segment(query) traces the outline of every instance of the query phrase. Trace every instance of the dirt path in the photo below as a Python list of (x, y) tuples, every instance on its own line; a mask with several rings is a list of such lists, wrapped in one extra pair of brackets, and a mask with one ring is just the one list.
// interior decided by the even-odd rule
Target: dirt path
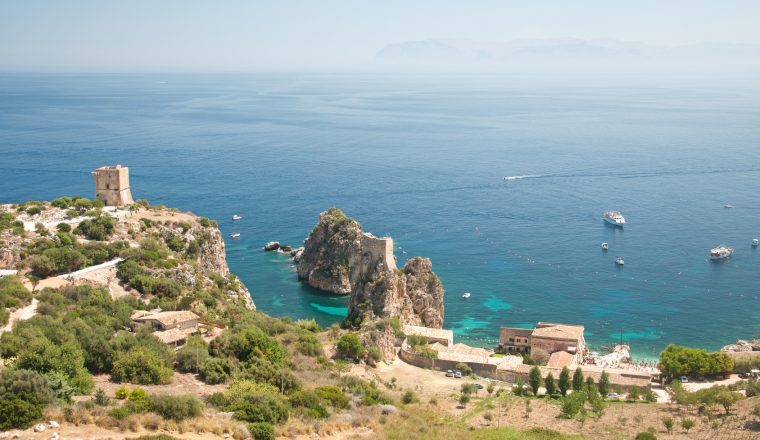
[(17, 310), (11, 313), (8, 322), (4, 327), (0, 328), (0, 334), (7, 331), (11, 330), (15, 322), (22, 321), (29, 319), (35, 315), (37, 310), (38, 300), (34, 297), (31, 304), (27, 306)]

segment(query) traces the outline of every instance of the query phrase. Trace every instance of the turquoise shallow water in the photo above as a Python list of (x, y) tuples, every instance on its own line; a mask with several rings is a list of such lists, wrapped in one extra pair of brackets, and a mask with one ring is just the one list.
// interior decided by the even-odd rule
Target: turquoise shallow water
[[(133, 195), (218, 219), (223, 233), (241, 232), (241, 239), (227, 241), (229, 265), (249, 286), (260, 309), (277, 316), (314, 317), (323, 324), (339, 321), (348, 301), (301, 286), (287, 258), (260, 250), (269, 239), (298, 245), (316, 221), (319, 211), (338, 205), (373, 233), (393, 235), (400, 262), (416, 254), (430, 257), (447, 290), (445, 325), (455, 331), (457, 340), (484, 345), (495, 343), (500, 325), (528, 326), (538, 320), (583, 323), (588, 341), (597, 347), (625, 339), (639, 357), (652, 357), (669, 342), (715, 349), (740, 337), (760, 337), (759, 252), (750, 247), (750, 239), (760, 236), (760, 95), (757, 82), (724, 84), (656, 78), (401, 77), (397, 76), (275, 74), (269, 75), (0, 75), (0, 200), (8, 202), (53, 198), (64, 195), (92, 195), (91, 168), (116, 162), (131, 166)], [(710, 248), (723, 242), (738, 248), (732, 260), (717, 265), (706, 260)], [(604, 225), (599, 215), (606, 209), (622, 210), (629, 223), (623, 231)], [(616, 254), (626, 257), (622, 269), (613, 264)], [(236, 212), (245, 219), (234, 224), (229, 218)], [(603, 241), (611, 243), (606, 255), (598, 247)], [(463, 291), (473, 292), (469, 301), (460, 298)], [(504, 182), (503, 176), (529, 176)]]

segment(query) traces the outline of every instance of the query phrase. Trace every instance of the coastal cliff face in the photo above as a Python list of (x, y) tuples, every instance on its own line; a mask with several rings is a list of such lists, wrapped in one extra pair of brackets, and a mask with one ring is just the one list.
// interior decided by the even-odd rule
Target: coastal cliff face
[(358, 222), (350, 218), (337, 208), (332, 208), (320, 214), (320, 219), (307, 238), (298, 265), (298, 275), (300, 279), (315, 288), (337, 294), (351, 294), (348, 319), (354, 325), (380, 318), (398, 317), (402, 323), (440, 328), (443, 322), (443, 288), (439, 279), (433, 272), (430, 260), (416, 257), (408, 261), (401, 270), (397, 270), (393, 249), (393, 240), (388, 237), (379, 238), (364, 232)]
[(388, 271), (382, 272), (375, 278), (356, 286), (350, 298), (348, 320), (355, 323), (379, 318), (398, 317), (401, 323), (437, 328), (442, 328), (444, 313), (444, 306), (443, 302), (444, 290), (439, 278), (432, 270), (432, 262), (427, 258), (415, 257), (407, 261), (402, 270)]

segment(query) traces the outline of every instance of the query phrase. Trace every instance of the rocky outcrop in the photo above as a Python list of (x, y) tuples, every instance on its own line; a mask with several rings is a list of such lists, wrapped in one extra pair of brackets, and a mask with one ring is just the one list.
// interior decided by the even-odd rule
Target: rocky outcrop
[(755, 351), (760, 353), (760, 339), (753, 340), (739, 340), (734, 344), (727, 345), (720, 349), (721, 352), (751, 352)]
[(301, 280), (315, 288), (337, 294), (351, 294), (348, 319), (356, 326), (378, 318), (398, 317), (402, 323), (440, 328), (443, 322), (443, 288), (439, 279), (433, 272), (430, 260), (416, 257), (408, 261), (401, 270), (397, 270), (393, 249), (393, 240), (389, 237), (379, 238), (364, 232), (358, 222), (348, 217), (336, 207), (320, 214), (320, 219), (307, 238), (298, 263), (298, 275)]
[(198, 257), (198, 262), (201, 269), (207, 272), (212, 272), (217, 273), (223, 276), (227, 276), (230, 272), (226, 259), (225, 245), (220, 231), (215, 228), (207, 228), (207, 236), (200, 247), (200, 251)]
[(390, 317), (398, 317), (401, 323), (406, 324), (437, 328), (441, 328), (443, 323), (444, 311), (443, 299), (444, 295), (443, 287), (438, 277), (432, 270), (432, 262), (427, 258), (415, 257), (407, 261), (402, 270), (384, 271), (376, 278), (355, 286), (350, 299), (348, 320), (356, 324), (371, 319)]

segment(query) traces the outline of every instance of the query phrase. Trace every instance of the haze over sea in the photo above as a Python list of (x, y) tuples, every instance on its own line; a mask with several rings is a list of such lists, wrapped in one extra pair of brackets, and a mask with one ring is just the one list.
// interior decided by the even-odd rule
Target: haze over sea
[[(632, 346), (634, 357), (653, 358), (668, 342), (717, 349), (740, 338), (760, 337), (760, 252), (749, 245), (760, 233), (760, 93), (756, 81), (728, 82), (659, 78), (432, 76), (293, 74), (0, 75), (0, 202), (17, 202), (71, 195), (93, 196), (92, 168), (117, 163), (129, 165), (133, 196), (217, 219), (225, 236), (240, 231), (240, 239), (226, 238), (229, 266), (249, 286), (259, 309), (274, 316), (313, 317), (325, 325), (342, 320), (348, 300), (301, 287), (286, 256), (264, 253), (261, 246), (271, 239), (298, 246), (327, 207), (337, 206), (360, 221), (368, 232), (394, 237), (399, 265), (415, 254), (430, 258), (446, 289), (445, 327), (454, 329), (458, 341), (485, 346), (496, 344), (499, 326), (528, 326), (538, 321), (578, 322), (586, 326), (586, 339), (594, 348), (614, 344), (621, 338)], [(723, 243), (737, 247), (733, 258), (720, 264), (708, 261), (709, 248)], [(621, 210), (628, 222), (623, 231), (603, 224), (600, 213), (607, 209)], [(616, 254), (626, 258), (622, 269), (613, 265)], [(602, 253), (600, 243), (609, 242), (610, 252)], [(463, 291), (473, 292), (469, 301), (460, 298)], [(233, 224), (233, 213), (245, 218)]]

